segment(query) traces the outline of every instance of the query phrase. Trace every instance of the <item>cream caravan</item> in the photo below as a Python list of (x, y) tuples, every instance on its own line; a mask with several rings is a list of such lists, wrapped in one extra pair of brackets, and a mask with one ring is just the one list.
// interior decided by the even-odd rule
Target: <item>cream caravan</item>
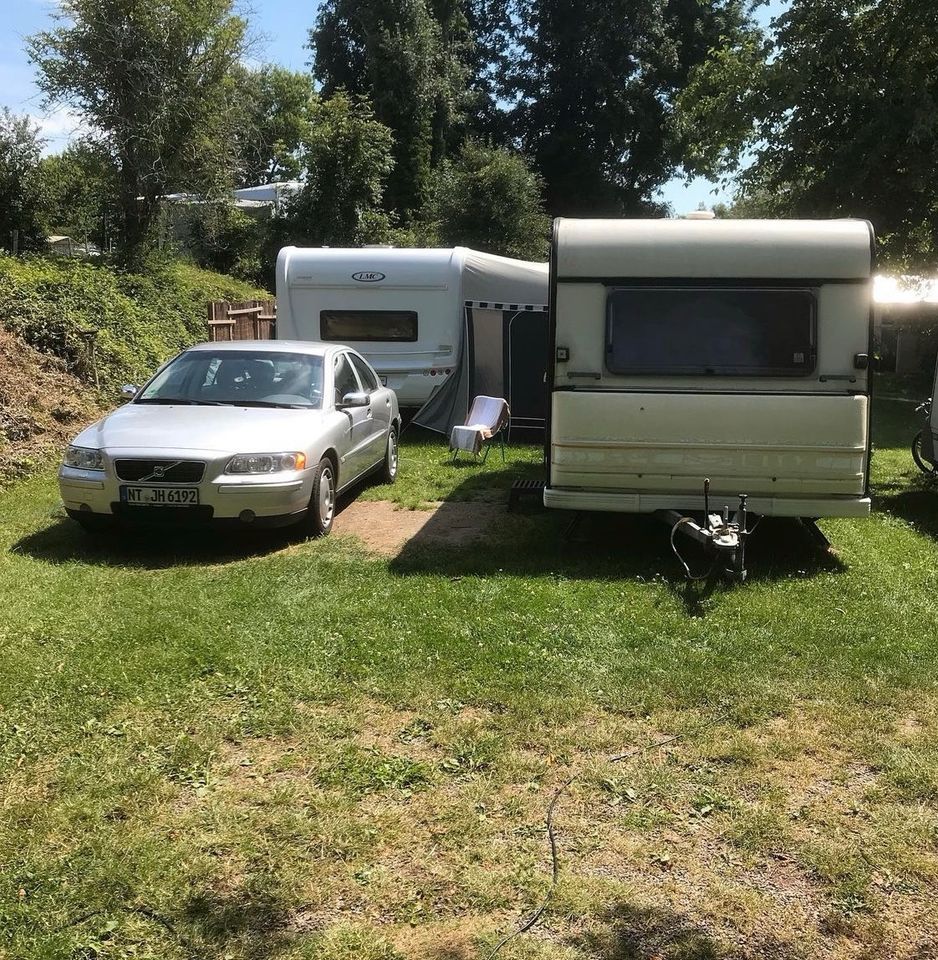
[[(351, 346), (368, 359), (385, 383), (396, 392), (401, 407), (420, 408), (445, 385), (451, 389), (462, 373), (467, 312), (479, 312), (479, 330), (490, 314), (512, 318), (519, 314), (529, 318), (547, 302), (548, 265), (514, 260), (459, 247), (450, 249), (360, 248), (285, 248), (280, 251), (277, 263), (277, 338), (334, 341)], [(527, 369), (515, 371), (514, 383), (538, 380), (537, 402), (543, 406), (547, 335), (546, 314), (542, 314), (537, 373), (526, 377)], [(491, 336), (482, 338), (482, 351), (502, 350), (502, 333), (489, 322)], [(525, 389), (517, 405), (520, 413), (531, 389)], [(520, 332), (523, 323), (510, 324)]]
[(871, 227), (863, 221), (615, 220), (557, 220), (554, 230), (551, 267), (550, 419), (547, 444), (548, 480), (544, 501), (549, 508), (635, 512), (704, 511), (704, 478), (709, 479), (710, 502), (727, 503), (746, 493), (752, 513), (793, 517), (862, 516), (869, 514), (871, 295), (874, 241)]

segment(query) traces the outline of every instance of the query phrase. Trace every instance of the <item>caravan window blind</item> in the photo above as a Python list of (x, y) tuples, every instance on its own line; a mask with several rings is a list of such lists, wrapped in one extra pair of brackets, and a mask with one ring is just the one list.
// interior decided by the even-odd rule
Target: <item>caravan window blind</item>
[(320, 312), (321, 330), (321, 339), (325, 341), (348, 342), (416, 342), (418, 338), (418, 314), (413, 311), (366, 310), (325, 310)]
[(700, 287), (647, 287), (619, 288), (609, 291), (607, 303), (606, 365), (612, 373), (639, 375), (808, 376), (816, 369), (816, 298), (813, 290), (795, 289)]

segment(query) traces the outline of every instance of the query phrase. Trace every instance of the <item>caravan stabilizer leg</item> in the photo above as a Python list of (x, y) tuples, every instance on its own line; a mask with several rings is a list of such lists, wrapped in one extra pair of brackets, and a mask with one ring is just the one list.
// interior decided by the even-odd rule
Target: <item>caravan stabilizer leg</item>
[(817, 547), (823, 552), (830, 552), (832, 548), (831, 543), (817, 525), (816, 518), (809, 518), (803, 517), (799, 519), (801, 524)]
[[(729, 514), (729, 507), (724, 505), (722, 513), (711, 513), (709, 509), (709, 480), (704, 480), (705, 521), (703, 527), (693, 519), (674, 510), (659, 511), (657, 515), (671, 527), (671, 543), (676, 555), (684, 567), (688, 580), (709, 579), (719, 562), (723, 561), (725, 572), (738, 582), (744, 582), (747, 577), (745, 562), (745, 551), (748, 534), (747, 527), (747, 495), (739, 494), (739, 505), (732, 519)], [(697, 577), (693, 576), (688, 565), (679, 552), (675, 539), (679, 532), (699, 542), (714, 559), (714, 563), (709, 572), (703, 576)]]

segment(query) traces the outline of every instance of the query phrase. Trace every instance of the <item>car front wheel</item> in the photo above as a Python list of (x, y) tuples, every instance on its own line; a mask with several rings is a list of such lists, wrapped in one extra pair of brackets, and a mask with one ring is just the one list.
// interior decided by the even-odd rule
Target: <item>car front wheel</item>
[(336, 506), (336, 482), (335, 469), (331, 460), (327, 457), (321, 460), (314, 473), (310, 503), (304, 523), (304, 530), (308, 536), (319, 537), (328, 535), (332, 528)]
[(396, 426), (392, 425), (389, 432), (385, 458), (382, 471), (382, 480), (386, 483), (394, 483), (398, 472), (399, 462), (398, 431)]

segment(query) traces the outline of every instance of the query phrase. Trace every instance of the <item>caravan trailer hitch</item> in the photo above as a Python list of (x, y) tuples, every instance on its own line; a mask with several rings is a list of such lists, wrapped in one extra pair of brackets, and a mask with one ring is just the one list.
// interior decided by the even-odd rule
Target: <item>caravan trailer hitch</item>
[[(671, 526), (671, 542), (673, 550), (684, 567), (688, 580), (705, 580), (711, 577), (718, 563), (722, 562), (726, 573), (739, 583), (746, 581), (745, 551), (748, 536), (747, 523), (748, 519), (747, 508), (748, 495), (740, 493), (738, 508), (731, 519), (729, 506), (725, 505), (720, 513), (711, 513), (709, 499), (710, 479), (704, 479), (704, 524), (700, 524), (694, 519), (675, 510), (659, 511), (658, 516)], [(714, 557), (714, 562), (707, 574), (701, 577), (693, 576), (687, 563), (681, 555), (675, 541), (679, 532), (700, 543), (707, 553)]]

